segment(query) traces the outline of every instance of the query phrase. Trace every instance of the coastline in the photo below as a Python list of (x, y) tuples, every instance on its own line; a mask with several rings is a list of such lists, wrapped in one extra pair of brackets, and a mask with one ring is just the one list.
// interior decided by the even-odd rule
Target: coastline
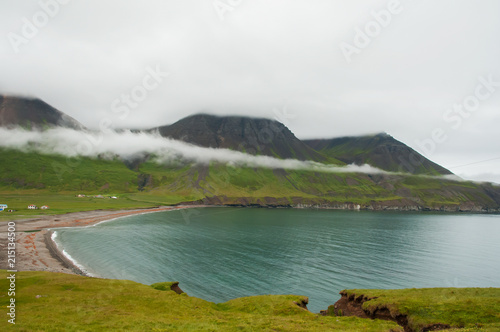
[[(180, 205), (178, 206), (165, 206), (154, 208), (126, 210), (100, 210), (70, 213), (62, 215), (54, 215), (15, 221), (16, 225), (16, 267), (18, 271), (45, 271), (90, 276), (67, 257), (64, 254), (51, 237), (56, 228), (83, 227), (93, 226), (99, 223), (128, 216), (190, 208), (206, 207), (203, 205)], [(7, 246), (7, 223), (5, 223), (0, 231), (0, 269), (8, 269), (7, 264), (6, 250)]]
[(85, 276), (91, 276), (80, 268), (66, 256), (64, 254), (53, 239), (54, 230), (48, 230), (44, 235), (44, 240), (47, 248), (49, 252), (53, 258), (59, 261), (64, 268), (69, 269), (75, 274)]

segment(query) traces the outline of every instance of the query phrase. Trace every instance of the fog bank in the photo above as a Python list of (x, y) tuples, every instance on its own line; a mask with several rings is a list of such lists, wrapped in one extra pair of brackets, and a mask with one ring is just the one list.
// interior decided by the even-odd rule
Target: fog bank
[(28, 131), (21, 129), (14, 129), (0, 128), (0, 146), (25, 151), (34, 151), (44, 154), (57, 154), (69, 157), (118, 157), (124, 160), (128, 160), (147, 155), (153, 155), (152, 160), (158, 163), (167, 164), (181, 161), (205, 164), (213, 161), (232, 166), (275, 168), (329, 172), (388, 173), (366, 164), (361, 166), (354, 165), (340, 166), (328, 165), (311, 161), (302, 161), (294, 159), (279, 159), (268, 156), (256, 156), (232, 150), (200, 147), (176, 140), (165, 138), (156, 133), (149, 133), (125, 131), (121, 132), (110, 131), (106, 132), (94, 132), (78, 131), (66, 128), (55, 128), (43, 131)]

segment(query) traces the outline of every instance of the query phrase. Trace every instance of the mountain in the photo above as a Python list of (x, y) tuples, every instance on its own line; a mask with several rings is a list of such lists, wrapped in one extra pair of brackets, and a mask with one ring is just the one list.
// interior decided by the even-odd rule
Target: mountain
[[(426, 175), (441, 175), (452, 174), (449, 170), (429, 160), (411, 148), (387, 134), (355, 137), (344, 137), (329, 139), (299, 140), (288, 128), (278, 121), (262, 118), (255, 118), (239, 116), (217, 116), (206, 114), (197, 114), (181, 119), (173, 124), (150, 129), (149, 132), (157, 131), (163, 136), (204, 147), (231, 149), (255, 155), (265, 155), (285, 159), (309, 160), (340, 165), (349, 164), (368, 164), (387, 171)], [(86, 128), (74, 119), (39, 99), (0, 95), (0, 126), (9, 127), (19, 126), (29, 129), (43, 129), (54, 126), (60, 126), (79, 130)]]
[(286, 159), (309, 160), (339, 164), (344, 164), (333, 158), (329, 158), (319, 153), (298, 139), (288, 128), (278, 121), (267, 119), (236, 116), (226, 116), (222, 117), (206, 114), (197, 114), (182, 119), (171, 125), (154, 128), (150, 131), (158, 131), (163, 136), (204, 147), (231, 149), (256, 155), (264, 155)]
[(358, 164), (356, 165), (368, 164), (387, 171), (426, 175), (442, 175), (453, 174), (449, 170), (429, 160), (410, 147), (385, 133), (375, 135), (354, 137), (344, 137), (329, 139), (322, 139), (304, 140), (303, 142), (312, 148), (326, 155), (337, 159), (348, 164)]
[(32, 129), (36, 128), (41, 129), (53, 126), (58, 126), (76, 129), (83, 129), (84, 126), (71, 117), (56, 109), (39, 99), (0, 95), (0, 126), (7, 127), (11, 127), (20, 126), (28, 129)]
[[(117, 158), (94, 158), (80, 157), (70, 163), (65, 156), (39, 153), (34, 150), (17, 150), (0, 147), (0, 153), (5, 156), (0, 164), (0, 191), (5, 192), (27, 189), (53, 193), (58, 192), (122, 193), (133, 201), (163, 204), (192, 203), (212, 205), (315, 207), (351, 209), (431, 210), (454, 211), (500, 211), (500, 187), (492, 185), (450, 180), (442, 177), (426, 177), (409, 174), (451, 174), (448, 170), (426, 159), (404, 144), (385, 134), (359, 137), (301, 141), (287, 128), (277, 121), (234, 116), (220, 117), (204, 114), (199, 114), (182, 119), (172, 125), (150, 129), (164, 136), (206, 147), (231, 149), (254, 154), (331, 163), (368, 163), (380, 168), (397, 172), (406, 171), (406, 174), (376, 174), (319, 172), (314, 170), (294, 170), (247, 167), (232, 167), (222, 163), (198, 164), (159, 164), (147, 159), (140, 159), (132, 166)], [(18, 125), (33, 128), (61, 125), (72, 128), (82, 128), (79, 123), (40, 100), (0, 96), (0, 126)]]

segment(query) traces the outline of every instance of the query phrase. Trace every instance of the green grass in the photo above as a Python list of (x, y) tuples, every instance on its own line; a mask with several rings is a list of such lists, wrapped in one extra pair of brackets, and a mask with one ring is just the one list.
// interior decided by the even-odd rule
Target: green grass
[(400, 314), (408, 315), (408, 325), (417, 332), (426, 326), (438, 323), (447, 324), (455, 328), (462, 328), (466, 330), (495, 331), (500, 331), (500, 288), (428, 288), (423, 289), (381, 290), (369, 290), (355, 289), (346, 291), (348, 296), (354, 294), (357, 298), (360, 294), (373, 299), (363, 303), (363, 308), (371, 312), (381, 308), (388, 308), (393, 316)]
[[(92, 278), (58, 273), (40, 272), (17, 272), (16, 277), (16, 325), (10, 326), (12, 330), (27, 331), (99, 331), (118, 330), (141, 331), (173, 331), (177, 330), (194, 331), (321, 331), (329, 330), (346, 331), (402, 331), (401, 327), (390, 321), (365, 319), (353, 317), (321, 316), (305, 310), (297, 305), (303, 302), (307, 297), (296, 295), (268, 295), (239, 298), (217, 304), (183, 294), (179, 295), (170, 289), (171, 282), (159, 283), (149, 286), (130, 281)], [(346, 294), (364, 295), (373, 299), (364, 303), (363, 308), (371, 312), (385, 307), (394, 315), (406, 315), (411, 328), (417, 331), (426, 326), (439, 323), (450, 325), (454, 331), (500, 331), (500, 288), (431, 288), (425, 289), (382, 290), (348, 290)], [(0, 289), (8, 289), (7, 272), (0, 269)], [(4, 309), (10, 299), (5, 292), (0, 298), (0, 305)]]
[(2, 159), (0, 166), (0, 186), (15, 189), (41, 189), (53, 192), (68, 191), (83, 191), (105, 193), (115, 191), (124, 192), (137, 191), (137, 174), (128, 168), (120, 160), (112, 160), (85, 158), (68, 158), (57, 155), (47, 155), (31, 152), (23, 152), (11, 149), (0, 148)]
[[(432, 207), (459, 205), (468, 202), (481, 202), (486, 205), (494, 206), (495, 204), (482, 190), (478, 190), (478, 185), (469, 181), (453, 181), (436, 178), (432, 178), (425, 176), (405, 176), (397, 185), (408, 189), (426, 205)], [(487, 186), (491, 187), (491, 185), (482, 185)]]
[[(7, 209), (13, 209), (17, 211), (10, 213), (6, 211), (0, 212), (0, 221), (21, 219), (47, 215), (63, 214), (73, 212), (96, 210), (104, 209), (109, 210), (129, 209), (138, 208), (148, 208), (160, 205), (154, 202), (148, 202), (131, 200), (126, 194), (116, 194), (119, 199), (99, 198), (93, 198), (87, 197), (83, 198), (79, 198), (73, 193), (55, 193), (39, 190), (29, 190), (5, 191), (0, 191), (0, 202), (4, 202), (10, 207)], [(43, 205), (47, 205), (51, 208), (47, 210), (27, 210), (28, 204), (34, 204), (40, 207)]]
[[(179, 295), (165, 287), (154, 286), (158, 289), (130, 281), (101, 279), (47, 272), (17, 272), (16, 277), (16, 324), (9, 329), (21, 331), (204, 331), (323, 331), (327, 330), (348, 331), (378, 331), (401, 330), (395, 323), (381, 320), (369, 320), (352, 317), (328, 317), (315, 314), (300, 308), (297, 304), (304, 300), (305, 296), (289, 295), (271, 295), (240, 298), (223, 303), (217, 304), (183, 294)], [(8, 289), (7, 273), (2, 270), (0, 274), (0, 286), (2, 290)], [(5, 292), (0, 298), (0, 303), (5, 313), (9, 299)], [(3, 326), (8, 325), (5, 314)]]
[[(258, 198), (271, 197), (275, 198), (288, 197), (300, 197), (304, 198), (340, 202), (351, 201), (360, 203), (369, 200), (379, 200), (392, 199), (396, 197), (391, 192), (373, 184), (364, 175), (336, 173), (325, 173), (302, 170), (291, 170), (276, 172), (270, 169), (262, 169), (242, 168), (234, 169), (220, 165), (211, 165), (208, 178), (205, 183), (207, 188), (210, 192), (220, 192), (229, 197), (253, 197)], [(352, 183), (346, 179), (353, 180)]]

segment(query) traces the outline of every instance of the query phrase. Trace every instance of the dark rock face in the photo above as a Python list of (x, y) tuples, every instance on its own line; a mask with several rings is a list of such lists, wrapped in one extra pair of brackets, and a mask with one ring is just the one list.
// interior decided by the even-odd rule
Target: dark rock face
[(231, 149), (256, 155), (264, 155), (287, 159), (288, 158), (303, 160), (325, 161), (325, 157), (299, 140), (285, 125), (273, 120), (234, 116), (221, 117), (205, 114), (198, 114), (184, 118), (173, 124), (152, 129), (157, 130), (163, 136), (201, 146), (206, 147)]
[(76, 129), (84, 129), (84, 126), (74, 119), (67, 115), (61, 112), (39, 99), (35, 99), (19, 97), (3, 96), (0, 95), (0, 126), (7, 127), (13, 127), (20, 126), (29, 129), (42, 129), (53, 126), (58, 126)]
[(344, 137), (329, 139), (304, 140), (303, 142), (314, 149), (324, 154), (338, 159), (348, 164), (353, 164), (361, 165), (365, 163), (384, 170), (394, 172), (400, 172), (416, 174), (439, 175), (453, 174), (450, 171), (426, 158), (408, 146), (387, 134), (377, 134), (379, 135), (352, 137)]

